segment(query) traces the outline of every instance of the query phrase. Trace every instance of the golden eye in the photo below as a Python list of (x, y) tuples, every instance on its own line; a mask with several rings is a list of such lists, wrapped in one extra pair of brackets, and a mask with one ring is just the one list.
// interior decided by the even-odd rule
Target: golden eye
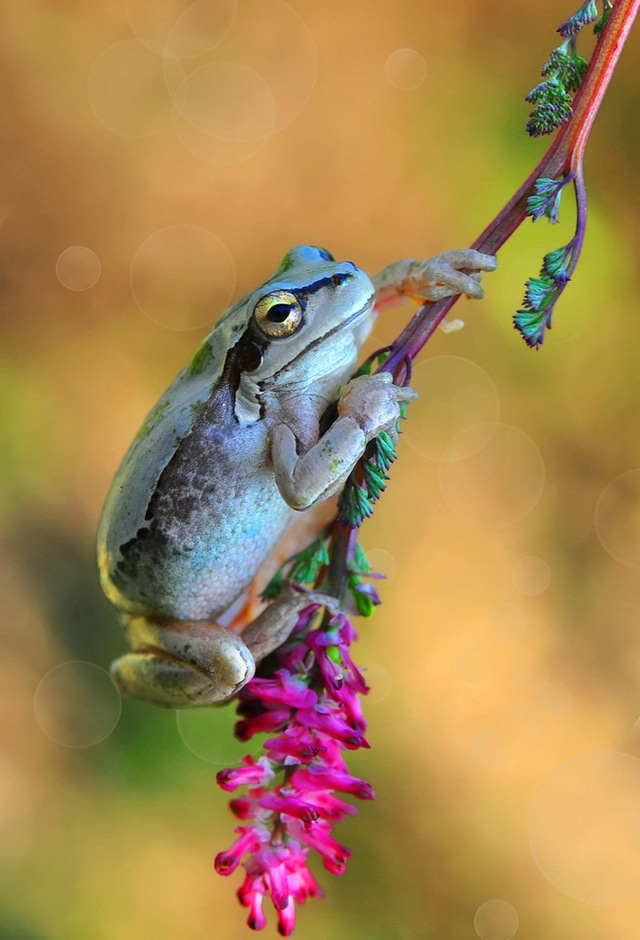
[(265, 296), (258, 301), (253, 314), (257, 325), (263, 333), (272, 338), (284, 337), (293, 334), (302, 322), (302, 308), (298, 299), (292, 292), (284, 290), (277, 290)]

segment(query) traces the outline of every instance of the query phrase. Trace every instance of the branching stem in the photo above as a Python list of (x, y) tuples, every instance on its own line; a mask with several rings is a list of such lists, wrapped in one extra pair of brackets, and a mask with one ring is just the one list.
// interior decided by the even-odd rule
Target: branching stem
[[(568, 176), (573, 180), (577, 203), (576, 239), (567, 272), (570, 276), (578, 261), (579, 249), (585, 230), (587, 204), (583, 165), (584, 152), (597, 113), (640, 7), (640, 0), (617, 0), (600, 35), (583, 79), (573, 101), (571, 118), (559, 130), (547, 151), (529, 176), (470, 247), (482, 252), (495, 255), (528, 216), (526, 209), (527, 198), (534, 192), (534, 184), (541, 178), (559, 179)], [(441, 301), (425, 303), (393, 343), (388, 357), (379, 369), (393, 373), (397, 382), (408, 383), (411, 364), (458, 299), (457, 295)], [(338, 522), (334, 531), (329, 581), (331, 593), (341, 595), (348, 574), (347, 567), (355, 549), (354, 529)], [(361, 473), (357, 466), (353, 474)]]
[[(587, 70), (573, 103), (573, 114), (567, 123), (561, 127), (550, 147), (530, 175), (503, 208), (470, 247), (494, 255), (511, 236), (527, 217), (526, 201), (538, 179), (544, 177), (556, 179), (571, 173), (575, 177), (579, 216), (583, 227), (586, 210), (586, 198), (583, 173), (583, 156), (593, 123), (631, 28), (640, 8), (640, 0), (617, 0), (596, 45)], [(394, 373), (403, 381), (403, 362), (415, 358), (459, 298), (455, 296), (435, 303), (426, 303), (393, 343), (391, 354), (381, 368)]]

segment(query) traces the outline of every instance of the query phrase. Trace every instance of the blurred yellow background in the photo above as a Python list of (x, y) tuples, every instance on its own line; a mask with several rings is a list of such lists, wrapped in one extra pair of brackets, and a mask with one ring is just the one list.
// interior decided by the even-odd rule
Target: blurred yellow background
[[(228, 303), (267, 279), (290, 246), (317, 244), (373, 273), (391, 261), (468, 245), (530, 171), (547, 144), (526, 138), (524, 95), (534, 84), (572, 3), (453, 0), (449, 3), (283, 0), (48, 0), (25, 0), (0, 7), (4, 145), (0, 154), (1, 279), (0, 576), (4, 631), (1, 791), (4, 882), (0, 934), (8, 940), (146, 940), (150, 938), (242, 938), (249, 934), (234, 894), (240, 879), (214, 875), (212, 857), (231, 842), (234, 823), (214, 776), (229, 757), (232, 710), (180, 716), (116, 698), (102, 671), (124, 648), (115, 613), (98, 592), (92, 543), (111, 477), (143, 417)], [(342, 879), (318, 870), (327, 898), (301, 910), (297, 935), (304, 938), (434, 938), (508, 940), (512, 935), (553, 940), (628, 940), (640, 931), (640, 670), (639, 217), (640, 101), (635, 30), (601, 111), (587, 155), (590, 213), (585, 253), (540, 353), (530, 352), (510, 325), (527, 277), (537, 274), (543, 253), (566, 242), (574, 220), (568, 195), (559, 227), (526, 224), (504, 248), (482, 303), (458, 302), (463, 332), (435, 336), (415, 368), (420, 401), (412, 406), (389, 489), (362, 538), (383, 573), (383, 607), (360, 627), (355, 659), (367, 667), (373, 691), (366, 705), (372, 750), (351, 756), (353, 771), (371, 781), (379, 798), (335, 830), (354, 854)], [(394, 337), (413, 310), (407, 306), (385, 315), (375, 330), (378, 346)]]

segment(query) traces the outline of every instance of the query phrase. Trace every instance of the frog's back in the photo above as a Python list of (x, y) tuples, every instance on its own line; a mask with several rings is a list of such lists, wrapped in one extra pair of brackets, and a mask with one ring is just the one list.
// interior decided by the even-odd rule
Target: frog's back
[(292, 513), (278, 492), (269, 463), (266, 429), (262, 423), (232, 427), (210, 419), (218, 404), (213, 400), (165, 468), (134, 536), (120, 545), (111, 558), (109, 579), (128, 608), (151, 610), (181, 619), (218, 618), (252, 581), (256, 572), (285, 529)]
[(98, 534), (98, 560), (104, 592), (120, 608), (134, 612), (153, 611), (175, 617), (200, 619), (225, 610), (251, 581), (254, 572), (286, 526), (291, 513), (277, 491), (272, 472), (264, 464), (267, 457), (266, 431), (260, 423), (239, 427), (235, 421), (227, 383), (223, 381), (225, 358), (241, 320), (242, 301), (230, 308), (148, 416), (117, 471), (103, 511)]

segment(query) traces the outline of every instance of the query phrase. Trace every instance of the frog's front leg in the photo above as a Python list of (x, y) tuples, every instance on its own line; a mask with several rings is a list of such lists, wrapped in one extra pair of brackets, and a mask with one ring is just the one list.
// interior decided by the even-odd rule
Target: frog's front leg
[(497, 265), (496, 257), (470, 249), (463, 249), (445, 252), (423, 261), (405, 260), (396, 262), (386, 267), (372, 279), (376, 289), (376, 310), (398, 303), (407, 296), (420, 302), (440, 300), (453, 295), (463, 293), (471, 298), (480, 299), (485, 295), (479, 282), (483, 271), (494, 271)]
[(338, 417), (322, 437), (306, 451), (286, 420), (275, 427), (272, 434), (272, 455), (275, 477), (281, 495), (294, 510), (305, 510), (334, 494), (340, 488), (363, 453), (368, 442), (382, 431), (394, 433), (402, 402), (410, 402), (419, 396), (414, 389), (393, 385), (391, 373), (380, 372), (372, 375), (363, 375), (351, 380), (346, 386), (337, 404)]
[(221, 703), (232, 697), (254, 676), (256, 664), (285, 641), (296, 626), (301, 612), (313, 605), (325, 606), (335, 613), (338, 609), (336, 599), (317, 591), (300, 593), (288, 592), (270, 604), (244, 631), (242, 637), (231, 630), (209, 621), (185, 621), (149, 616), (127, 617), (125, 625), (132, 651), (114, 662), (110, 670), (117, 685), (123, 693), (159, 706), (179, 708), (205, 706)]

